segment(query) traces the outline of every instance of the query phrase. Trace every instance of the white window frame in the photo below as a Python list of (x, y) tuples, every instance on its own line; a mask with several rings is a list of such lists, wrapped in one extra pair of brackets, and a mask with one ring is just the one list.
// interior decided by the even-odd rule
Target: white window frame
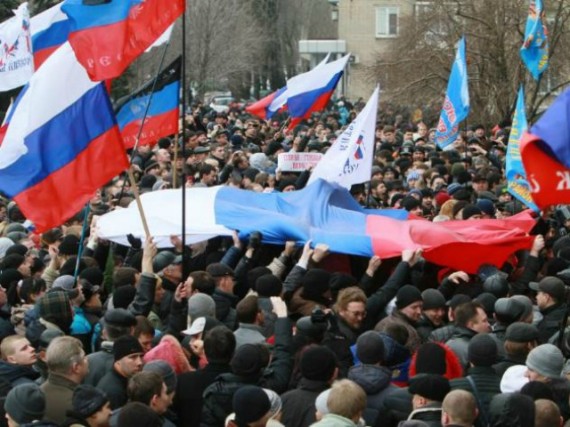
[[(398, 6), (385, 5), (381, 6), (375, 6), (375, 38), (394, 38), (398, 37), (399, 33), (399, 29), (400, 7)], [(390, 34), (390, 16), (395, 13), (397, 21), (396, 26), (396, 34)], [(380, 32), (380, 24), (382, 10), (384, 13), (384, 25), (387, 31), (383, 33)]]

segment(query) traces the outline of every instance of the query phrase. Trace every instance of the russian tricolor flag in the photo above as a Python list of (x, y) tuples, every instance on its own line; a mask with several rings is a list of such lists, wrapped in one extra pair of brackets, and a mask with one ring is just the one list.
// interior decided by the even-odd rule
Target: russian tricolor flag
[(35, 68), (37, 70), (56, 49), (68, 40), (71, 24), (66, 14), (60, 9), (63, 3), (59, 3), (51, 8), (31, 18), (31, 29)]
[(320, 111), (325, 108), (333, 94), (343, 74), (350, 55), (349, 54), (339, 59), (314, 69), (306, 74), (303, 79), (293, 79), (287, 83), (287, 105), (291, 120), (288, 128), (293, 128), (303, 120), (310, 118), (313, 113)]
[[(154, 79), (132, 94), (119, 101), (116, 106), (117, 114), (117, 120), (126, 149), (134, 147), (138, 136), (140, 132), (139, 144), (144, 145), (155, 144), (159, 138), (178, 133), (179, 113), (179, 100), (181, 65), (181, 58), (179, 57), (159, 74), (155, 84)], [(143, 126), (142, 122), (146, 111), (147, 113)]]
[(11, 111), (7, 130), (0, 151), (0, 191), (15, 200), (27, 218), (33, 222), (39, 232), (59, 225), (82, 209), (97, 189), (128, 167), (128, 160), (126, 156), (107, 92), (103, 84), (91, 81), (82, 65), (78, 63), (71, 46), (67, 43), (53, 53), (22, 90)]
[[(501, 266), (509, 256), (517, 250), (530, 248), (534, 237), (527, 235), (535, 223), (527, 211), (507, 220), (452, 221), (436, 223), (424, 220), (409, 220), (406, 210), (365, 210), (358, 204), (346, 189), (320, 179), (301, 190), (285, 193), (260, 193), (223, 186), (207, 188), (191, 188), (186, 190), (188, 200), (192, 200), (192, 209), (186, 210), (187, 242), (201, 241), (217, 235), (231, 235), (233, 229), (247, 235), (253, 231), (260, 231), (266, 244), (283, 244), (289, 240), (327, 244), (333, 252), (370, 257), (375, 254), (383, 258), (400, 256), (403, 249), (424, 249), (424, 258), (434, 263), (473, 273), (484, 263)], [(170, 236), (181, 234), (181, 198), (178, 190), (162, 190), (143, 194), (141, 199), (151, 233), (160, 247), (171, 246)], [(135, 203), (127, 208), (103, 215), (98, 223), (100, 237), (128, 245), (126, 234), (144, 237), (143, 227)]]
[(91, 79), (97, 81), (111, 79), (119, 76), (130, 64), (135, 59), (154, 43), (184, 11), (185, 4), (183, 0), (67, 0), (63, 4), (62, 9), (68, 16), (71, 22), (71, 29), (69, 40), (76, 54), (79, 61), (87, 70)]

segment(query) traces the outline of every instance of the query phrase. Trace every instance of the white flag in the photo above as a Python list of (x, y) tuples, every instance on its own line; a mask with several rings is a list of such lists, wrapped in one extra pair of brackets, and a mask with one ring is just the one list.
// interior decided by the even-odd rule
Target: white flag
[(377, 87), (364, 108), (355, 119), (337, 139), (314, 169), (309, 180), (309, 184), (318, 178), (337, 183), (346, 188), (350, 188), (352, 185), (362, 183), (370, 180), (373, 157), (379, 88)]
[(30, 21), (27, 3), (22, 3), (15, 12), (15, 16), (7, 20), (0, 24), (0, 91), (7, 91), (22, 86), (28, 82), (33, 73), (34, 69), (30, 30)]
[(151, 51), (154, 47), (158, 47), (170, 41), (171, 35), (175, 24), (171, 24), (165, 31), (154, 43), (145, 50), (145, 54)]

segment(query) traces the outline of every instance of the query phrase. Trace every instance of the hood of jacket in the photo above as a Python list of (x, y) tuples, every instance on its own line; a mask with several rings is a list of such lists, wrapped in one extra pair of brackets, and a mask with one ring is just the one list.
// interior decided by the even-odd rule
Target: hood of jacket
[(392, 373), (390, 370), (384, 367), (363, 364), (350, 368), (347, 378), (355, 382), (363, 388), (367, 395), (372, 395), (380, 392), (390, 385)]

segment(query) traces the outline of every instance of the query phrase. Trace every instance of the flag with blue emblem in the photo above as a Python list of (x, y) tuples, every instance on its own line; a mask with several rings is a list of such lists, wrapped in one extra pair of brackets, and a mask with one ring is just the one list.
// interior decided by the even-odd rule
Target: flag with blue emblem
[(520, 51), (521, 59), (535, 80), (538, 80), (540, 76), (548, 67), (549, 60), (548, 51), (549, 50), (546, 26), (543, 24), (545, 19), (542, 0), (531, 0), (529, 10), (525, 31), (524, 41)]
[(316, 166), (311, 175), (309, 184), (320, 178), (330, 182), (335, 182), (346, 188), (350, 188), (352, 185), (370, 181), (373, 157), (379, 88), (377, 87), (365, 107), (348, 126), (322, 158)]
[(442, 149), (453, 143), (456, 139), (459, 132), (459, 124), (468, 116), (470, 108), (470, 101), (468, 87), (468, 81), (466, 57), (465, 39), (463, 36), (458, 44), (457, 53), (452, 68), (448, 84), (447, 92), (438, 124), (435, 137), (437, 145)]
[(506, 174), (508, 185), (508, 191), (516, 198), (524, 204), (535, 211), (540, 211), (534, 202), (533, 202), (529, 184), (527, 180), (522, 161), (520, 146), (521, 139), (528, 126), (525, 112), (524, 91), (521, 85), (518, 94), (517, 103), (507, 148), (506, 165)]

